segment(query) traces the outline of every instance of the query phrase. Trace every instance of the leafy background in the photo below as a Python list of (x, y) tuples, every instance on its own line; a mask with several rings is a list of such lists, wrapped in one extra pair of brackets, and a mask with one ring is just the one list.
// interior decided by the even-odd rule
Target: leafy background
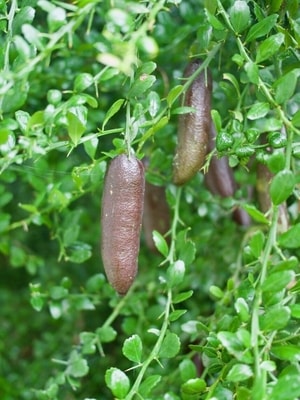
[[(299, 358), (299, 198), (299, 52), (300, 24), (298, 1), (153, 1), (145, 2), (80, 0), (76, 2), (13, 0), (0, 3), (1, 62), (0, 113), (0, 204), (1, 326), (0, 393), (2, 399), (180, 399), (269, 399), (292, 400), (300, 397)], [(131, 146), (138, 156), (150, 159), (146, 177), (148, 182), (165, 188), (170, 211), (170, 233), (164, 238), (156, 233), (157, 253), (150, 250), (142, 232), (138, 277), (131, 291), (123, 298), (116, 295), (104, 276), (100, 251), (100, 209), (104, 174), (108, 160)], [(178, 115), (182, 112), (179, 99), (186, 83), (180, 78), (190, 56), (198, 56), (210, 68), (213, 78), (212, 116), (218, 132), (216, 144), (219, 157), (227, 157), (240, 187), (232, 198), (222, 198), (207, 191), (202, 172), (182, 188), (175, 188), (172, 182), (172, 162), (176, 144)], [(251, 217), (251, 226), (238, 225), (232, 218), (232, 209), (242, 205)], [(262, 209), (259, 200), (262, 185), (268, 200), (266, 209)], [(257, 168), (265, 168), (262, 178), (257, 175)]]

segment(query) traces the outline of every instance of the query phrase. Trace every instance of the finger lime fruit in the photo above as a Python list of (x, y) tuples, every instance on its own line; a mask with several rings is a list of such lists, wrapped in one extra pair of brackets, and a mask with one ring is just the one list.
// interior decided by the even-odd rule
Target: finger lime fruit
[[(207, 151), (211, 121), (211, 102), (212, 80), (209, 72), (202, 71), (193, 81), (185, 93), (183, 104), (185, 106), (194, 108), (195, 111), (180, 115), (179, 119), (178, 136), (178, 142), (173, 164), (173, 182), (177, 185), (183, 185), (193, 177), (201, 168), (204, 164)], [(197, 60), (190, 63), (187, 67), (184, 73), (185, 78), (190, 77), (201, 65), (201, 61)]]
[(141, 230), (144, 198), (144, 189), (145, 185), (144, 170), (142, 162), (133, 156), (128, 157), (124, 153), (114, 158), (111, 162), (106, 173), (103, 192), (101, 218), (102, 233), (101, 238), (101, 252), (104, 267), (108, 280), (118, 293), (122, 295), (126, 294), (133, 282), (137, 273), (138, 267), (138, 256), (140, 244), (140, 234)]

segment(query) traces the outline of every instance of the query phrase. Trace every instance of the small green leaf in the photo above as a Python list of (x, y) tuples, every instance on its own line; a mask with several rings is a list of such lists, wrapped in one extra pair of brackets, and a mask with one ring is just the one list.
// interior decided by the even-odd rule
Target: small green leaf
[(224, 293), (218, 286), (212, 285), (211, 285), (209, 289), (210, 294), (217, 299), (222, 299), (224, 297)]
[(159, 357), (164, 358), (172, 358), (176, 356), (180, 350), (180, 340), (178, 336), (174, 333), (170, 332), (168, 332), (165, 337), (161, 346), (159, 353)]
[(168, 94), (166, 99), (169, 107), (173, 106), (172, 105), (181, 94), (183, 90), (183, 86), (182, 85), (178, 85), (174, 87), (173, 87)]
[(234, 306), (237, 313), (240, 317), (243, 323), (248, 321), (250, 316), (249, 311), (249, 307), (245, 300), (246, 299), (239, 297), (235, 302)]
[(113, 394), (117, 399), (124, 399), (129, 391), (130, 387), (130, 383), (129, 379), (125, 373), (119, 369), (117, 368), (113, 367), (109, 369), (108, 369), (105, 374), (105, 380), (106, 384)]
[(122, 351), (125, 357), (126, 357), (131, 361), (138, 363), (141, 363), (142, 351), (143, 348), (141, 338), (136, 334), (131, 336), (131, 337), (126, 339), (123, 345)]
[(222, 128), (222, 119), (218, 111), (214, 109), (212, 111), (211, 109), (211, 114), (213, 122), (215, 126), (217, 132), (220, 132)]
[(154, 75), (142, 74), (135, 80), (132, 86), (129, 91), (128, 96), (131, 97), (138, 97), (145, 93), (154, 83), (156, 81), (156, 77)]
[(294, 400), (300, 397), (300, 374), (286, 374), (281, 376), (280, 376), (276, 383), (272, 388), (269, 398), (273, 400)]
[(293, 125), (298, 128), (300, 128), (300, 110), (298, 110), (293, 116), (292, 121)]
[(86, 243), (80, 242), (76, 242), (71, 245), (73, 246), (68, 247), (68, 253), (69, 253), (67, 257), (69, 261), (76, 263), (82, 263), (88, 259), (92, 256), (92, 249), (90, 245)]
[(173, 302), (171, 303), (176, 304), (177, 304), (182, 302), (186, 300), (192, 296), (193, 295), (193, 291), (191, 289), (190, 291), (184, 292), (178, 294), (173, 298)]
[(272, 346), (271, 351), (271, 352), (275, 357), (281, 359), (279, 360), (294, 362), (300, 362), (300, 348), (299, 346), (290, 344), (291, 345), (283, 345), (275, 346), (277, 345)]
[(242, 340), (241, 341), (242, 338), (235, 332), (222, 331), (217, 334), (218, 341), (219, 340), (229, 353), (233, 355), (236, 359), (242, 362), (248, 363), (252, 362), (252, 356), (250, 352), (251, 351), (247, 351), (246, 347)]
[(236, 91), (238, 97), (240, 97), (240, 93), (239, 84), (235, 76), (229, 73), (224, 73), (223, 75), (223, 79), (228, 81), (231, 82)]
[(300, 247), (300, 223), (299, 223), (297, 224), (296, 224), (280, 235), (278, 241), (279, 245), (285, 248), (296, 249)]
[(259, 63), (265, 60), (269, 59), (276, 54), (283, 43), (284, 41), (284, 34), (282, 33), (278, 33), (276, 34), (271, 36), (264, 40), (259, 46), (257, 52), (256, 59), (256, 63)]
[(96, 330), (96, 333), (101, 343), (108, 343), (114, 341), (117, 335), (117, 332), (110, 326), (105, 326), (101, 327)]
[(147, 98), (148, 104), (148, 110), (151, 117), (154, 118), (157, 114), (160, 108), (161, 101), (160, 97), (157, 92), (152, 91), (148, 94)]
[(52, 286), (50, 290), (50, 296), (53, 300), (57, 300), (65, 298), (68, 294), (68, 290), (66, 288), (59, 286)]
[(238, 0), (237, 0), (230, 9), (229, 14), (230, 20), (235, 32), (239, 33), (246, 29), (249, 24), (250, 24), (251, 20), (250, 10), (248, 5), (246, 1)]
[(276, 306), (269, 308), (265, 313), (261, 315), (259, 319), (260, 321), (260, 326), (262, 330), (268, 332), (278, 330), (284, 328), (287, 324), (290, 318), (291, 313), (289, 308), (285, 306), (277, 306), (276, 304)]
[(193, 361), (187, 358), (184, 359), (184, 360), (180, 362), (179, 367), (180, 375), (182, 382), (188, 381), (189, 379), (193, 379), (197, 377), (197, 372), (195, 364)]
[(267, 35), (275, 25), (278, 18), (278, 14), (273, 14), (266, 17), (257, 23), (251, 26), (251, 27), (246, 37), (246, 42), (250, 42), (260, 37)]
[(254, 233), (249, 242), (249, 244), (252, 254), (257, 258), (259, 258), (261, 256), (261, 252), (262, 252), (265, 240), (265, 236), (261, 230), (258, 230), (258, 231)]
[(148, 377), (147, 377), (141, 384), (139, 388), (139, 395), (143, 397), (140, 398), (147, 398), (154, 388), (160, 381), (162, 377), (161, 375), (152, 375)]
[(84, 143), (84, 148), (86, 152), (92, 160), (94, 160), (98, 145), (99, 141), (100, 140), (96, 137), (94, 137), (89, 140), (85, 142)]
[(168, 285), (170, 288), (175, 286), (181, 283), (183, 280), (185, 273), (185, 265), (183, 261), (181, 260), (177, 260), (176, 262), (171, 265), (170, 266), (167, 271), (167, 276), (168, 280), (167, 281)]
[(272, 273), (267, 277), (262, 286), (263, 293), (264, 292), (278, 292), (287, 287), (288, 284), (293, 280), (295, 276), (295, 272), (292, 270), (285, 270), (281, 271)]
[(68, 362), (68, 366), (66, 372), (69, 375), (75, 378), (80, 378), (88, 374), (89, 370), (89, 368), (86, 360), (81, 357), (75, 350), (73, 353), (72, 351), (70, 358)]
[(177, 320), (188, 311), (186, 310), (176, 310), (174, 311), (170, 314), (169, 319), (172, 323), (173, 322)]
[(180, 115), (189, 113), (193, 113), (195, 112), (195, 108), (193, 107), (182, 106), (180, 107), (174, 108), (172, 111), (172, 115)]
[(247, 114), (247, 118), (251, 120), (254, 120), (262, 118), (267, 115), (270, 109), (270, 107), (268, 103), (264, 102), (257, 102), (250, 108)]
[(248, 379), (253, 376), (253, 372), (249, 365), (243, 364), (235, 364), (229, 371), (226, 377), (226, 380), (233, 382), (240, 382)]
[(290, 310), (291, 310), (291, 314), (293, 318), (300, 319), (300, 304), (293, 304), (289, 306)]
[(183, 395), (198, 395), (204, 392), (206, 388), (206, 383), (204, 379), (198, 378), (192, 378), (194, 379), (190, 379), (184, 383), (183, 384), (181, 387), (181, 391)]
[(221, 21), (214, 16), (216, 15), (211, 14), (208, 10), (204, 10), (206, 11), (207, 19), (209, 23), (213, 28), (217, 30), (222, 31), (224, 30), (224, 25), (220, 22)]
[(96, 336), (94, 333), (90, 332), (81, 332), (79, 336), (80, 336), (80, 343), (82, 347), (82, 353), (85, 354), (94, 354), (96, 351)]
[(67, 113), (68, 129), (68, 133), (71, 139), (75, 146), (77, 145), (82, 135), (86, 129), (87, 119), (87, 111), (86, 107), (79, 105), (69, 108), (69, 109)]
[(118, 100), (114, 102), (110, 108), (108, 110), (105, 116), (102, 126), (102, 129), (103, 131), (108, 121), (120, 110), (123, 105), (125, 101), (125, 99), (118, 99)]
[(281, 77), (274, 83), (275, 93), (275, 100), (280, 104), (282, 104), (288, 100), (292, 97), (295, 91), (299, 74), (299, 69), (295, 70), (290, 71), (286, 74)]
[(288, 170), (283, 170), (279, 172), (278, 172), (272, 180), (270, 187), (270, 193), (272, 201), (275, 205), (278, 205), (285, 201), (292, 193), (294, 189), (295, 181), (294, 175), (293, 175), (292, 171)]
[(88, 73), (80, 73), (82, 74), (77, 75), (75, 79), (74, 86), (74, 90), (77, 92), (82, 92), (94, 83), (94, 79), (92, 75)]
[(153, 240), (158, 251), (165, 257), (167, 257), (169, 250), (168, 245), (165, 239), (158, 231), (154, 230), (152, 233), (153, 237)]
[(254, 62), (250, 61), (246, 63), (244, 67), (250, 82), (255, 84), (258, 85), (259, 83), (259, 70), (258, 66)]

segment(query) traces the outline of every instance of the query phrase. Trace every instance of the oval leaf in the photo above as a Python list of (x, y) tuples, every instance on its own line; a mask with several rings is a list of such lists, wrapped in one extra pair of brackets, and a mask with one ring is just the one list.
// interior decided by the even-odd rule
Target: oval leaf
[(238, 382), (246, 380), (251, 377), (253, 376), (253, 374), (252, 370), (249, 365), (245, 364), (235, 364), (230, 370), (227, 375), (226, 380), (233, 382)]
[(141, 338), (136, 334), (129, 337), (131, 338), (126, 339), (123, 346), (122, 351), (125, 357), (126, 357), (131, 361), (139, 363), (141, 362), (142, 350), (143, 348)]
[(270, 107), (268, 103), (264, 102), (257, 102), (259, 103), (255, 103), (250, 109), (247, 114), (247, 118), (251, 120), (254, 120), (265, 117), (269, 111)]
[(239, 1), (235, 1), (229, 12), (230, 20), (235, 32), (239, 33), (246, 29), (249, 24), (251, 19), (249, 6), (248, 5), (246, 1), (242, 1), (238, 0)]
[(107, 385), (112, 392), (114, 396), (120, 399), (124, 399), (128, 392), (130, 387), (130, 383), (129, 379), (125, 373), (119, 369), (114, 367), (109, 369), (108, 369), (105, 374), (105, 381)]
[(168, 332), (165, 337), (159, 352), (159, 356), (162, 358), (171, 358), (175, 357), (178, 353), (180, 349), (180, 342), (179, 338), (175, 333), (169, 332)]
[(278, 205), (285, 201), (292, 193), (294, 188), (295, 183), (295, 179), (293, 174), (291, 171), (287, 170), (282, 170), (273, 178), (270, 187), (270, 193), (272, 201), (275, 205)]
[(278, 241), (280, 246), (287, 248), (295, 249), (300, 247), (300, 223), (297, 224), (293, 226), (285, 232), (280, 235)]
[(258, 48), (256, 58), (256, 62), (259, 63), (265, 60), (269, 59), (277, 53), (281, 45), (283, 44), (284, 40), (284, 35), (283, 33), (279, 33), (272, 36), (271, 36), (261, 43), (259, 47)]
[(246, 38), (246, 42), (249, 42), (254, 40), (260, 37), (267, 35), (271, 30), (274, 26), (278, 18), (278, 14), (272, 14), (259, 22), (253, 25), (252, 26), (249, 31)]

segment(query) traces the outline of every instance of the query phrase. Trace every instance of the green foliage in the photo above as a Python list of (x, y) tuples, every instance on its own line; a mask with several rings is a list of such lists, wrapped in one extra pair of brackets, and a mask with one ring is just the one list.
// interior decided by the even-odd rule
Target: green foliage
[[(13, 0), (0, 3), (0, 156), (0, 314), (0, 394), (2, 400), (112, 399), (184, 400), (211, 399), (294, 400), (300, 396), (299, 268), (300, 246), (299, 193), (299, 148), (300, 123), (299, 70), (300, 17), (298, 1), (210, 1), (164, 0), (143, 2), (82, 0), (77, 1)], [(137, 279), (127, 295), (119, 297), (104, 277), (99, 246), (101, 234), (100, 211), (104, 176), (109, 160), (124, 151), (149, 160), (145, 178), (152, 184), (165, 187), (171, 218), (168, 232), (152, 231), (156, 251), (149, 250), (142, 232)], [(193, 79), (180, 79), (190, 56), (200, 57), (213, 78), (212, 119), (218, 132), (205, 168), (182, 188), (172, 185), (172, 167), (179, 116), (192, 111), (179, 101)], [(206, 189), (204, 176), (213, 157), (227, 158), (232, 168), (237, 189), (232, 196), (222, 198)], [(237, 225), (231, 217), (241, 210), (249, 215), (252, 223)], [(266, 171), (263, 182), (259, 174), (260, 167)]]

